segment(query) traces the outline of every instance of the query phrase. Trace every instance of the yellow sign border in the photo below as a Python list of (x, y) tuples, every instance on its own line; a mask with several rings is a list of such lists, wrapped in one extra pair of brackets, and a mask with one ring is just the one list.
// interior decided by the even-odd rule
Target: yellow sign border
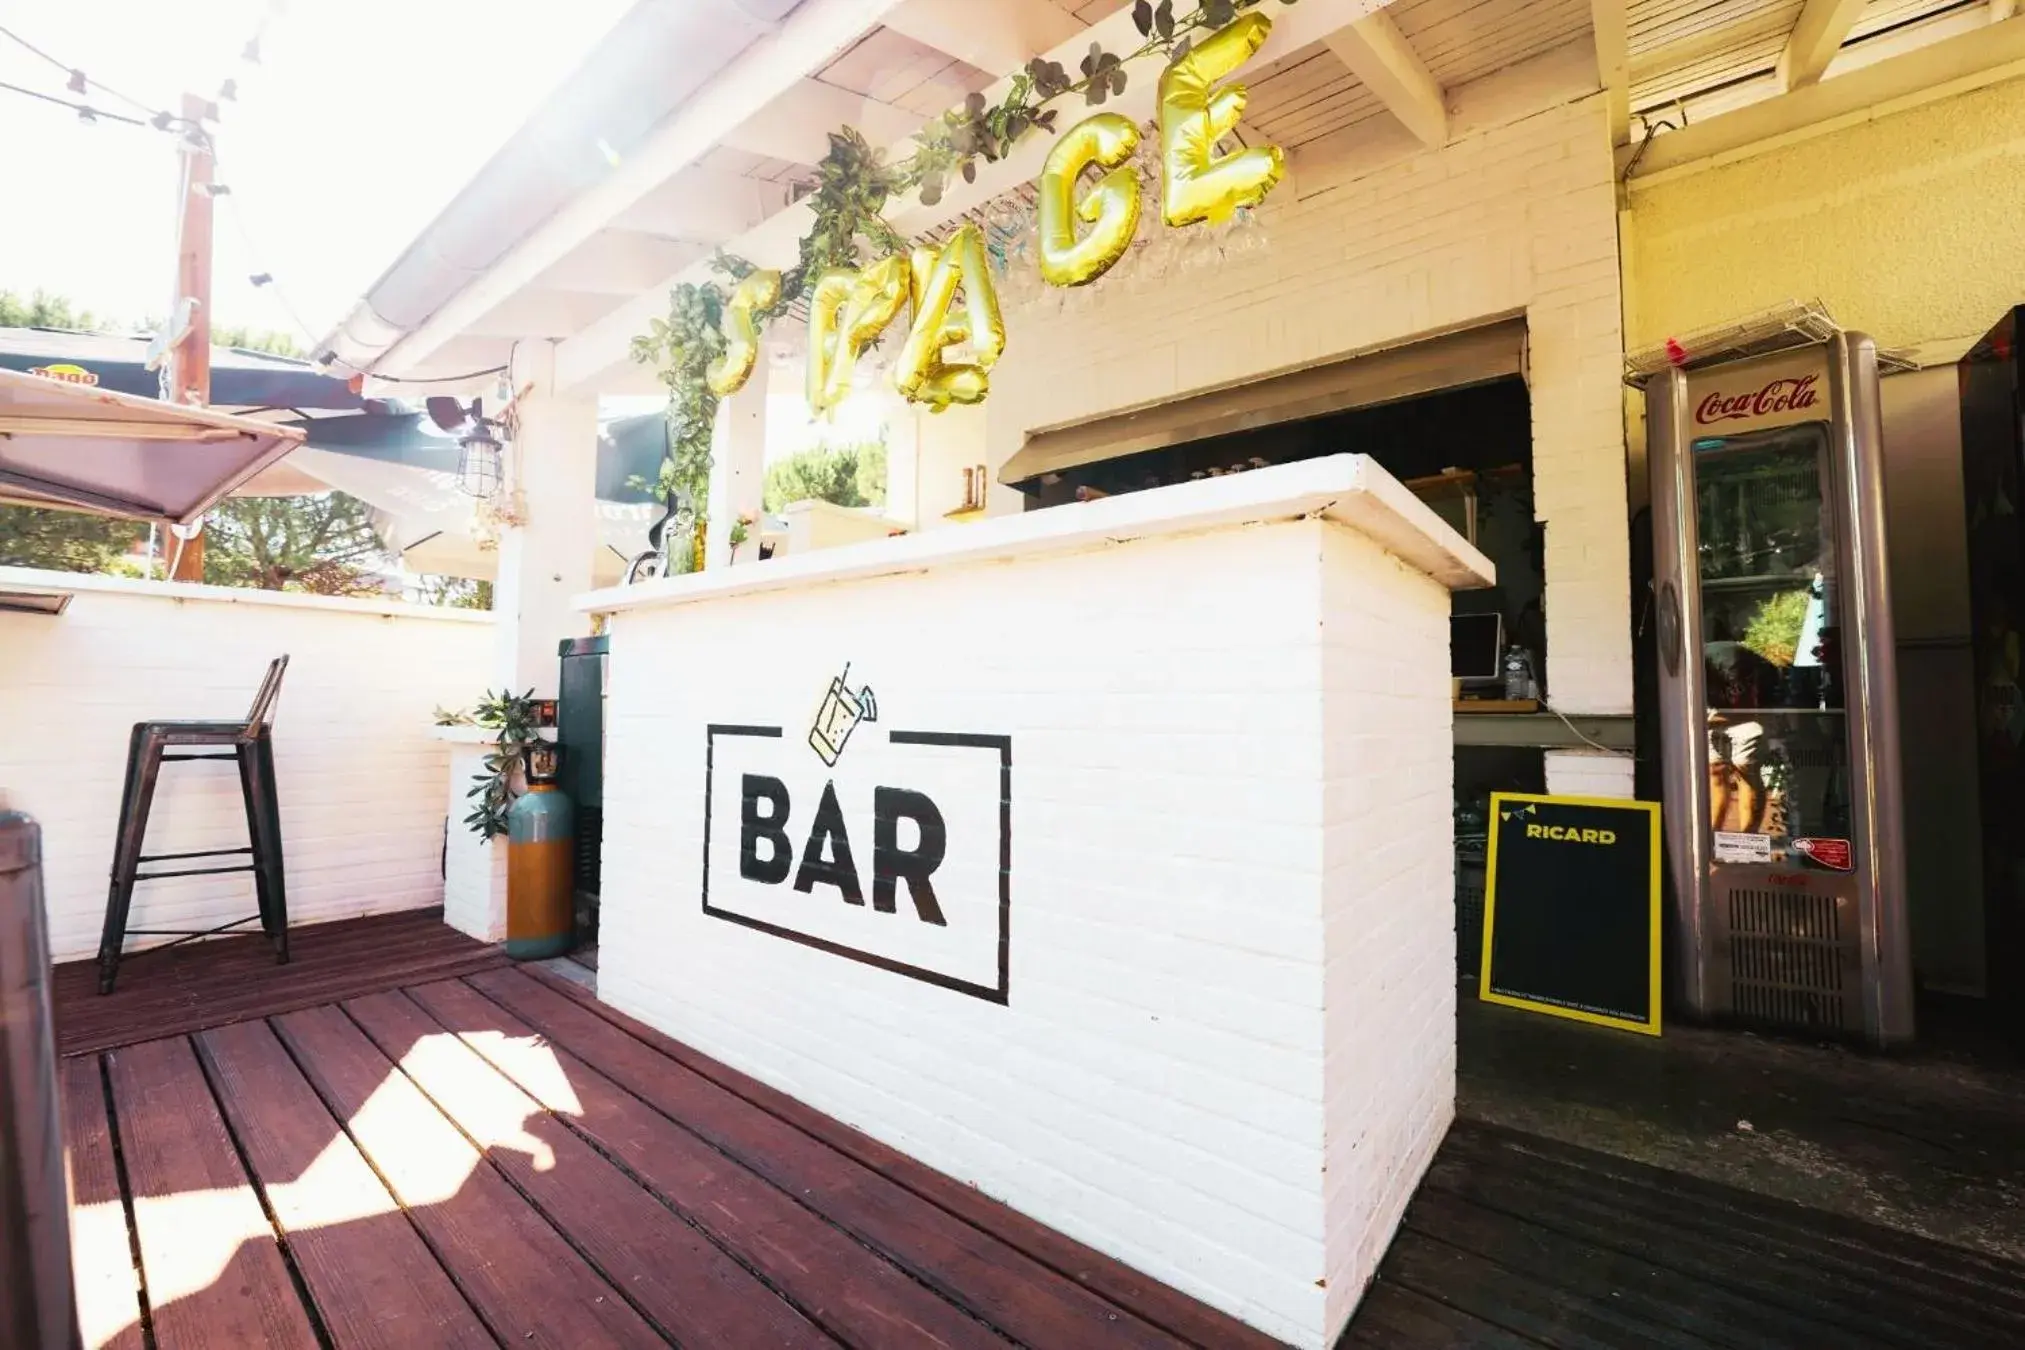
[[(1481, 1001), (1652, 1036), (1662, 1035), (1661, 848), (1660, 803), (1646, 801), (1546, 794), (1495, 792), (1490, 797), (1489, 835), (1486, 859), (1483, 934), (1477, 996)], [(1540, 803), (1643, 812), (1647, 816), (1650, 842), (1649, 901), (1649, 1021), (1638, 1021), (1493, 992), (1491, 984), (1491, 957), (1494, 931), (1500, 804), (1508, 802)]]

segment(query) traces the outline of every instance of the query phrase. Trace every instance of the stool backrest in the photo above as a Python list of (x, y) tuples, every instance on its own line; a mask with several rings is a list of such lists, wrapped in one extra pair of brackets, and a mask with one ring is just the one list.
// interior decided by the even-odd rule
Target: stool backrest
[(257, 736), (271, 726), (274, 711), (289, 658), (285, 653), (271, 662), (247, 716), (244, 733), (249, 739)]

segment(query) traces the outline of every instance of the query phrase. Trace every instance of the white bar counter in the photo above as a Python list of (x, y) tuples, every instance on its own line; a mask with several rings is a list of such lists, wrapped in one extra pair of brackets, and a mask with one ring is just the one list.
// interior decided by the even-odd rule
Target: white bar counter
[(1086, 1243), (1302, 1348), (1329, 1345), (1348, 1319), (1453, 1112), (1454, 1016), (1448, 590), (1490, 583), (1489, 562), (1366, 457), (1338, 456), (587, 595), (579, 607), (611, 616), (599, 994), (610, 1003)]

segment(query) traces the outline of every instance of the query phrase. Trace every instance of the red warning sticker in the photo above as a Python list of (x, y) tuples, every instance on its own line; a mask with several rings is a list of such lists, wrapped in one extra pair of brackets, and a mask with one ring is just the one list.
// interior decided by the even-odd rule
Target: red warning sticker
[(1818, 838), (1799, 838), (1792, 841), (1792, 849), (1821, 867), (1840, 872), (1849, 872), (1853, 870), (1853, 851), (1850, 841), (1842, 839)]

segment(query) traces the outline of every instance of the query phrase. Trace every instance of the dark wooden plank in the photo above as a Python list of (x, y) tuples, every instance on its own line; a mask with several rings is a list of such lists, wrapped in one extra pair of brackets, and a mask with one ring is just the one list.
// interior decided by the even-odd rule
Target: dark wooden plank
[(73, 1282), (83, 1346), (141, 1350), (143, 1343), (138, 1275), (134, 1264), (128, 1224), (111, 1143), (99, 1060), (96, 1056), (66, 1060), (60, 1064), (61, 1111), (70, 1180)]
[(1631, 1345), (1669, 1350), (1704, 1350), (1724, 1344), (1625, 1313), (1610, 1302), (1568, 1292), (1549, 1282), (1536, 1280), (1409, 1229), (1396, 1234), (1381, 1267), (1385, 1278), (1403, 1287), (1439, 1299), (1458, 1310), (1564, 1350), (1616, 1350)]
[(227, 1116), (329, 1334), (339, 1347), (487, 1348), (496, 1344), (405, 1215), (263, 1021), (206, 1031), (197, 1038), (197, 1051), (209, 1069)]
[(1551, 1174), (1564, 1183), (1598, 1193), (1659, 1192), (1675, 1215), (1705, 1217), (1729, 1230), (1741, 1225), (1785, 1243), (1807, 1247), (1828, 1262), (1851, 1266), (1887, 1279), (1912, 1279), (1937, 1297), (1970, 1299), (2005, 1307), (2025, 1316), (2025, 1267), (1996, 1256), (1804, 1206), (1782, 1198), (1741, 1192), (1737, 1188), (1554, 1140), (1477, 1122), (1457, 1125), (1451, 1153), (1491, 1161), (1504, 1159), (1534, 1175)]
[(836, 1344), (694, 1227), (684, 1222), (409, 999), (394, 992), (353, 1000), (343, 1006), (355, 1021), (461, 1131), (487, 1150), (487, 1158), (659, 1329), (678, 1344), (802, 1347)]
[(595, 1346), (630, 1347), (663, 1343), (651, 1328), (486, 1161), (341, 1010), (327, 1006), (277, 1017), (274, 1026), (330, 1110), (348, 1123), (354, 1141), (414, 1219), (445, 1267), (497, 1337), (508, 1345), (534, 1344), (582, 1350)]
[(590, 993), (538, 968), (524, 968), (544, 986), (563, 995), (691, 1070), (843, 1153), (958, 1219), (987, 1231), (1006, 1244), (1153, 1325), (1195, 1344), (1242, 1350), (1273, 1350), (1281, 1343), (1240, 1321), (1042, 1224), (751, 1077), (698, 1052), (597, 1001)]
[(459, 981), (407, 990), (441, 1024), (459, 1033), (471, 1048), (664, 1200), (741, 1257), (839, 1339), (868, 1350), (909, 1350), (913, 1347), (1001, 1348), (1006, 1344), (983, 1323), (958, 1309), (767, 1182), (753, 1175), (560, 1047), (541, 1041), (531, 1028)]
[(1967, 1329), (2025, 1343), (2025, 1267), (2012, 1266), (1993, 1279), (1991, 1270), (2006, 1263), (1934, 1241), (1907, 1249), (1904, 1234), (1732, 1188), (1711, 1186), (1680, 1174), (1617, 1161), (1593, 1152), (1512, 1135), (1466, 1128), (1456, 1136), (1447, 1161), (1465, 1166), (1509, 1171), (1677, 1235), (1787, 1263), (1836, 1288), (1856, 1288)]
[[(1610, 1249), (1577, 1241), (1526, 1220), (1490, 1210), (1432, 1188), (1422, 1188), (1408, 1208), (1401, 1231), (1425, 1234), (1525, 1276), (1654, 1323), (1680, 1328), (1707, 1341), (1749, 1350), (1818, 1345), (1823, 1331), (1817, 1321), (1716, 1285), (1679, 1280), (1663, 1268)], [(1837, 1336), (1842, 1350), (1864, 1350), (1884, 1344), (1845, 1330)]]
[(1903, 1288), (1868, 1284), (1811, 1265), (1808, 1257), (1751, 1240), (1747, 1233), (1719, 1234), (1686, 1233), (1676, 1229), (1664, 1207), (1646, 1211), (1627, 1203), (1600, 1203), (1563, 1187), (1539, 1183), (1521, 1174), (1439, 1154), (1422, 1183), (1589, 1243), (1631, 1255), (1665, 1269), (1673, 1279), (1719, 1285), (1818, 1321), (1825, 1339), (1867, 1335), (1893, 1343), (1924, 1346), (1992, 1344), (1973, 1309), (1933, 1309)]
[(988, 1233), (950, 1215), (850, 1157), (685, 1067), (549, 986), (511, 969), (473, 977), (471, 983), (563, 1048), (624, 1084), (642, 1099), (887, 1256), (912, 1275), (1016, 1339), (1037, 1346), (1174, 1346), (1178, 1339), (1115, 1306)]
[(190, 1044), (179, 1038), (134, 1046), (108, 1055), (115, 1118), (135, 1207), (135, 1222), (155, 1341), (160, 1350), (188, 1347), (314, 1347), (317, 1343), (268, 1220), (245, 1173)]
[(1371, 1285), (1337, 1346), (1369, 1346), (1392, 1350), (1535, 1350), (1541, 1343), (1456, 1310), (1409, 1289), (1393, 1285), (1381, 1279)]
[(457, 976), (505, 964), (504, 953), (447, 928), (435, 908), (292, 928), (292, 963), (277, 967), (270, 944), (258, 935), (235, 936), (129, 957), (113, 995), (97, 995), (95, 962), (72, 962), (56, 967), (52, 987), (59, 1052), (68, 1056), (314, 1006), (423, 981)]

